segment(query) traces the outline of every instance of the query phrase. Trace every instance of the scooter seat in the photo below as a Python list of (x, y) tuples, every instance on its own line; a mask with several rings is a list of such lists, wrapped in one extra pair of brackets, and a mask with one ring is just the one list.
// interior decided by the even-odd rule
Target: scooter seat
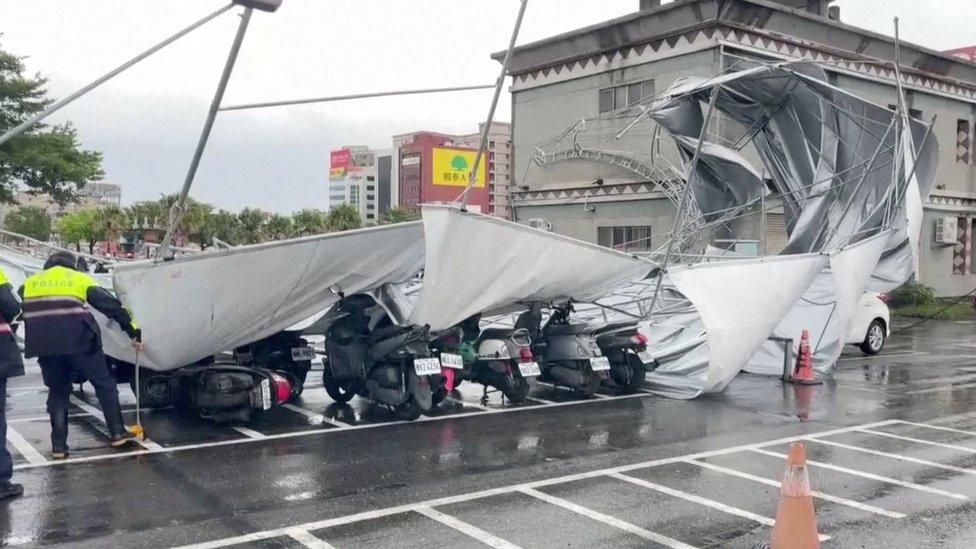
[(395, 337), (414, 329), (414, 327), (409, 325), (402, 326), (398, 325), (392, 325), (377, 329), (369, 335), (368, 340), (371, 344), (377, 342)]
[(568, 325), (558, 325), (550, 326), (547, 331), (549, 335), (578, 335), (586, 333), (589, 328), (586, 324), (570, 324)]
[(479, 341), (490, 339), (509, 339), (514, 335), (515, 331), (514, 329), (500, 328), (485, 328), (480, 334), (478, 338)]
[(592, 330), (593, 335), (601, 335), (620, 332), (621, 333), (629, 331), (635, 331), (637, 327), (636, 323), (626, 322), (616, 322), (597, 327)]

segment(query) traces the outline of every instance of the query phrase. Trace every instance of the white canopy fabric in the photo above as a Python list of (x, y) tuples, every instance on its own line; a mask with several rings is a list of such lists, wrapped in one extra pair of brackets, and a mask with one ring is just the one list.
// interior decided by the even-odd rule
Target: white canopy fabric
[[(331, 306), (339, 298), (328, 289), (336, 284), (347, 294), (368, 290), (386, 283), (403, 282), (419, 271), (424, 257), (423, 228), (420, 221), (241, 247), (222, 251), (182, 257), (163, 262), (143, 261), (116, 266), (114, 273), (114, 289), (138, 321), (143, 331), (146, 349), (141, 365), (160, 371), (175, 369), (219, 352), (258, 340), (285, 329)], [(135, 359), (130, 348), (124, 345), (115, 358), (131, 362)]]
[(704, 325), (708, 348), (708, 373), (701, 382), (698, 394), (720, 391), (725, 388), (759, 349), (825, 265), (827, 259), (819, 254), (799, 254), (795, 255), (743, 260), (732, 260), (673, 268), (669, 275), (676, 289), (688, 298), (697, 310)]
[[(803, 329), (809, 330), (812, 356), (815, 370), (823, 374), (829, 373), (844, 347), (855, 313), (855, 309), (888, 242), (890, 234), (886, 232), (861, 241), (829, 255), (829, 267), (820, 272), (807, 290), (773, 332), (772, 336), (793, 340), (793, 356), (796, 356)], [(783, 342), (766, 341), (758, 352), (750, 360), (744, 371), (767, 375), (779, 375), (783, 372), (784, 356)]]
[(423, 218), (426, 246), (426, 262), (421, 293), (409, 319), (412, 324), (429, 325), (434, 331), (448, 328), (477, 313), (490, 312), (517, 302), (554, 300), (571, 298), (577, 301), (593, 301), (611, 290), (646, 274), (655, 266), (651, 263), (610, 249), (494, 217), (460, 210), (456, 207), (444, 205), (424, 205)]

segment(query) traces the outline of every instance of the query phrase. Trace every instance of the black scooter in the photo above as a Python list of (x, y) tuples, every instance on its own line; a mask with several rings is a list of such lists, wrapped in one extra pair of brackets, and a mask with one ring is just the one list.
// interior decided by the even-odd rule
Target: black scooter
[(443, 386), (440, 361), (428, 350), (429, 332), (428, 327), (402, 326), (394, 324), (388, 313), (370, 295), (358, 294), (347, 297), (337, 290), (340, 300), (329, 314), (338, 317), (326, 331), (326, 359), (324, 363), (323, 383), (328, 395), (341, 404), (347, 402), (356, 394), (390, 407), (400, 419), (415, 420), (423, 413), (431, 411), (438, 403), (434, 397), (435, 388)]

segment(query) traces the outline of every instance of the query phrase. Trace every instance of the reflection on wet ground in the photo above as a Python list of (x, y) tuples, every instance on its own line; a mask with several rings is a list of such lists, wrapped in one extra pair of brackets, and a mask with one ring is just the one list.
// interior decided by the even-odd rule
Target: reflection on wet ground
[[(355, 397), (348, 405), (332, 402), (321, 387), (320, 372), (313, 372), (302, 399), (241, 425), (214, 424), (174, 409), (151, 410), (143, 421), (154, 445), (116, 450), (107, 448), (93, 393), (78, 393), (71, 420), (71, 459), (66, 463), (50, 463), (44, 389), (36, 372), (11, 384), (8, 391), (9, 444), (26, 497), (0, 506), (0, 527), (8, 544), (110, 544), (114, 546), (166, 546), (215, 541), (220, 545), (273, 546), (476, 546), (633, 546), (637, 545), (751, 547), (768, 539), (787, 440), (798, 436), (806, 440), (814, 486), (827, 497), (816, 500), (821, 531), (836, 545), (970, 545), (976, 541), (976, 514), (968, 503), (976, 488), (976, 323), (932, 323), (893, 336), (881, 357), (865, 357), (853, 348), (839, 361), (834, 378), (816, 387), (786, 386), (774, 379), (743, 374), (725, 392), (692, 401), (667, 400), (648, 394), (620, 395), (610, 391), (586, 401), (563, 389), (537, 384), (528, 403), (514, 407), (495, 392), (483, 404), (481, 386), (465, 384), (433, 413), (415, 422), (401, 422), (386, 407)], [(133, 400), (127, 389), (123, 395), (130, 418)]]

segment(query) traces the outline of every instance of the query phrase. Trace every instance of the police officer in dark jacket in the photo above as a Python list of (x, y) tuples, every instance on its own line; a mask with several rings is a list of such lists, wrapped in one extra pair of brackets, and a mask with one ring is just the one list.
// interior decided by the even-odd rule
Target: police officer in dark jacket
[(129, 313), (113, 295), (99, 286), (87, 273), (79, 272), (75, 256), (69, 252), (57, 251), (48, 258), (43, 271), (28, 278), (21, 289), (23, 317), (25, 328), (25, 357), (38, 357), (44, 382), (49, 390), (47, 404), (52, 426), (52, 457), (62, 460), (68, 456), (67, 436), (69, 401), (71, 389), (72, 369), (83, 375), (94, 387), (108, 426), (112, 446), (122, 446), (133, 439), (123, 424), (116, 381), (109, 371), (103, 354), (100, 329), (87, 306), (92, 307), (116, 322), (129, 335), (137, 349), (141, 349), (141, 331)]
[[(5, 414), (6, 406), (6, 387), (8, 378), (24, 375), (24, 366), (20, 350), (16, 342), (11, 324), (21, 311), (20, 304), (14, 296), (12, 288), (4, 272), (0, 269), (0, 441), (6, 441), (6, 433), (7, 427)], [(4, 443), (0, 445), (0, 500), (18, 496), (23, 493), (22, 485), (11, 482), (13, 470), (12, 458)]]

